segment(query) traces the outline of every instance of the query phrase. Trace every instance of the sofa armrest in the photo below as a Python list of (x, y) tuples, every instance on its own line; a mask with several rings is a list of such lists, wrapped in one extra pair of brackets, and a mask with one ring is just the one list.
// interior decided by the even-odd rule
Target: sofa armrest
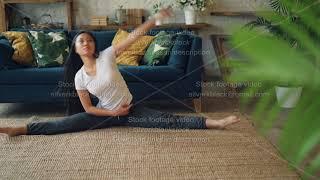
[(202, 40), (200, 37), (196, 36), (194, 36), (192, 43), (191, 50), (190, 48), (190, 53), (188, 61), (187, 68), (185, 72), (185, 74), (187, 78), (191, 78), (194, 81), (201, 81), (202, 79), (202, 74), (204, 71), (204, 69), (203, 64), (204, 66), (202, 55), (203, 54), (202, 47)]
[(204, 68), (203, 69), (202, 50), (202, 40), (200, 37), (194, 36), (193, 38), (187, 65), (184, 76), (183, 82), (183, 86), (184, 86), (187, 93), (188, 98), (199, 98), (201, 95), (202, 89), (201, 84), (202, 80), (202, 76)]
[(14, 52), (14, 49), (12, 48), (10, 43), (9, 40), (4, 37), (5, 36), (0, 35), (0, 69), (5, 69), (8, 64), (11, 60), (11, 58)]

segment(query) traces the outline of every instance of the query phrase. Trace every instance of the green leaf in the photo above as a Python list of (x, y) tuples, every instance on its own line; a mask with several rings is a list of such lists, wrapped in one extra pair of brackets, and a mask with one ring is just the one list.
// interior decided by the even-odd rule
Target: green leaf
[[(272, 96), (268, 95), (270, 96), (263, 96), (259, 101), (256, 106), (255, 111), (253, 114), (254, 119), (256, 120), (262, 129), (261, 129), (263, 133), (266, 133), (267, 130), (270, 130), (266, 128), (266, 122), (264, 121), (265, 113), (268, 113), (264, 110), (267, 109), (270, 104), (272, 100)], [(269, 94), (273, 92), (270, 88), (267, 92)]]
[[(307, 167), (306, 172), (309, 174), (315, 174), (318, 169), (319, 171), (320, 167), (320, 154), (318, 154), (316, 158), (312, 161), (309, 167)], [(304, 175), (305, 178), (308, 176)]]
[[(271, 95), (261, 97), (255, 107), (254, 118), (258, 123), (263, 133), (266, 133), (274, 124), (282, 110), (274, 99), (273, 93), (273, 86), (282, 84), (293, 85), (298, 85), (303, 87), (303, 92), (299, 102), (296, 107), (290, 110), (285, 122), (280, 136), (279, 143), (280, 150), (284, 157), (296, 167), (299, 167), (306, 159), (312, 150), (319, 145), (320, 139), (320, 117), (318, 112), (320, 105), (320, 32), (319, 20), (320, 12), (320, 2), (315, 0), (296, 1), (282, 0), (270, 0), (270, 5), (276, 12), (265, 14), (248, 24), (233, 35), (231, 39), (232, 46), (235, 50), (244, 54), (247, 58), (245, 62), (230, 62), (225, 66), (232, 69), (232, 74), (226, 79), (236, 82), (261, 82), (265, 87), (254, 87), (246, 88), (243, 92), (247, 93), (266, 92)], [(311, 161), (311, 165), (306, 170), (313, 175), (320, 169), (320, 154)], [(245, 106), (251, 103), (253, 99), (252, 97), (241, 97), (241, 106)], [(265, 29), (255, 29), (255, 27), (265, 27)]]

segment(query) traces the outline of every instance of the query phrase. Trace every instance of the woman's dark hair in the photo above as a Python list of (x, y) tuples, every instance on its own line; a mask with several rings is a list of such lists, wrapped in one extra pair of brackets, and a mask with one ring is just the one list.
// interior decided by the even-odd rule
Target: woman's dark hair
[(80, 56), (76, 53), (75, 44), (77, 39), (79, 35), (86, 33), (86, 34), (90, 35), (94, 42), (95, 46), (95, 52), (94, 56), (96, 57), (98, 56), (97, 43), (96, 39), (91, 32), (87, 31), (79, 31), (75, 36), (72, 41), (68, 57), (64, 64), (64, 84), (63, 91), (65, 99), (64, 100), (66, 108), (66, 115), (70, 115), (75, 114), (80, 112), (84, 112), (84, 109), (77, 94), (74, 83), (74, 79), (76, 74), (78, 71), (83, 65), (83, 63)]

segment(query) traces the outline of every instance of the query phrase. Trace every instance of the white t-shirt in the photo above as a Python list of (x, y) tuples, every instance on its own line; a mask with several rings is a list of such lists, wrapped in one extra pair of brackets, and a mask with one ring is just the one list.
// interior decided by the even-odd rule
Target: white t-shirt
[(113, 50), (113, 45), (104, 50), (99, 53), (99, 57), (96, 60), (96, 75), (92, 76), (88, 75), (85, 70), (83, 65), (75, 75), (75, 86), (76, 90), (88, 90), (92, 94), (96, 96), (99, 100), (99, 101), (96, 107), (100, 108), (104, 108), (110, 110), (116, 109), (119, 105), (126, 104), (130, 104), (132, 100), (132, 96), (128, 88), (126, 83), (121, 74), (116, 64), (116, 57)]

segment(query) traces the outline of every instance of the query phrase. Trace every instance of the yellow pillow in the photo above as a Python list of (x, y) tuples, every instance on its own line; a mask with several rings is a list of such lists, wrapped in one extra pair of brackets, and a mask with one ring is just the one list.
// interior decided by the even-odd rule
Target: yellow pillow
[[(139, 64), (139, 62), (145, 53), (145, 52), (147, 48), (153, 40), (154, 38), (154, 36), (141, 36), (141, 37), (136, 40), (136, 41), (125, 50), (116, 58), (116, 62), (117, 64), (128, 65), (138, 66)], [(112, 42), (112, 45), (115, 45), (124, 40), (128, 37), (129, 33), (128, 32), (121, 29), (119, 29), (116, 34)]]
[(15, 51), (12, 57), (12, 61), (13, 60), (19, 64), (29, 65), (33, 65), (34, 62), (33, 53), (32, 47), (28, 38), (26, 32), (20, 32), (8, 31), (2, 33), (10, 42)]

